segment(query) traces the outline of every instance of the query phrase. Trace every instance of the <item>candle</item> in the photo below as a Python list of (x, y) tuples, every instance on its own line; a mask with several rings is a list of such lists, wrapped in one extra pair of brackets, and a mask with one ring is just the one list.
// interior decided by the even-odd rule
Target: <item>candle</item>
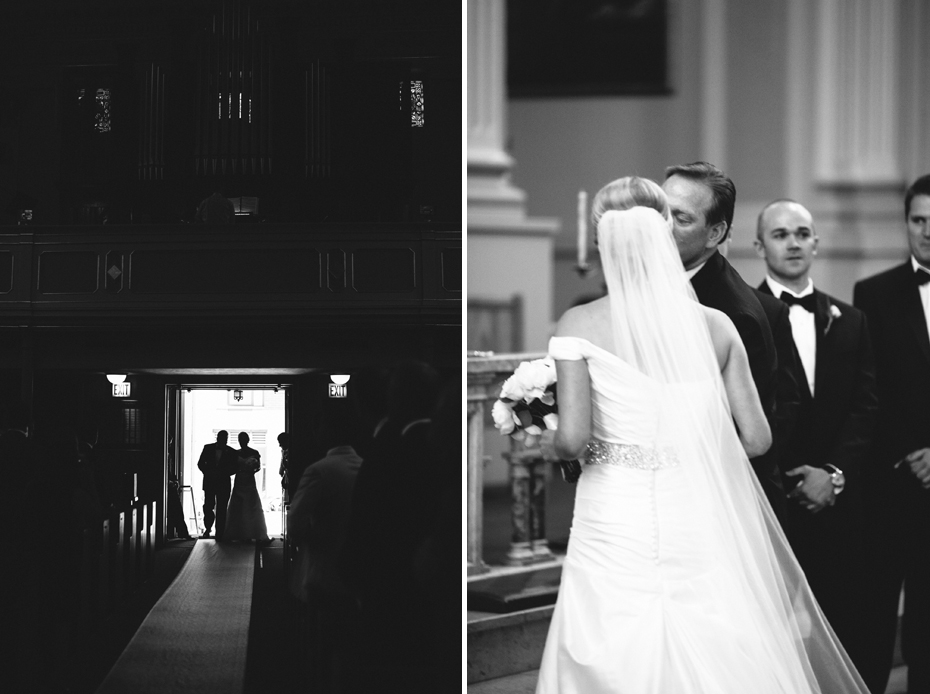
[(587, 222), (586, 218), (587, 206), (587, 195), (586, 191), (582, 190), (578, 194), (578, 213), (577, 229), (578, 237), (578, 266), (583, 269), (586, 265), (587, 245)]

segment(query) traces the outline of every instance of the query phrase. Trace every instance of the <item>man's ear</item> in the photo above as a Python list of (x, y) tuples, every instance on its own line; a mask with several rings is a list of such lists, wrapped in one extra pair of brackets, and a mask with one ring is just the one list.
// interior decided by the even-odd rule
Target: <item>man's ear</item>
[(711, 226), (706, 246), (708, 248), (716, 248), (726, 237), (728, 228), (725, 221), (721, 221)]
[(761, 241), (757, 238), (753, 241), (753, 245), (755, 249), (756, 253), (758, 257), (764, 260), (766, 255), (765, 253), (765, 249)]

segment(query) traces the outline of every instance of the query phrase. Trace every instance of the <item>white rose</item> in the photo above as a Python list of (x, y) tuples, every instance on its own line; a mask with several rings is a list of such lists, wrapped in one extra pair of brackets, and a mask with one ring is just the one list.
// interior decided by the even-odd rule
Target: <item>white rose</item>
[(510, 377), (502, 384), (500, 396), (502, 398), (506, 398), (515, 402), (523, 399), (525, 395), (524, 390), (514, 374)]
[(558, 426), (558, 414), (554, 413), (551, 413), (544, 416), (543, 419), (545, 425), (548, 430), (557, 430)]
[(526, 435), (531, 436), (538, 436), (542, 434), (542, 429), (537, 425), (530, 425), (525, 428)]
[(519, 386), (524, 392), (524, 401), (529, 402), (535, 399), (542, 398), (547, 388), (556, 380), (554, 364), (546, 359), (540, 359), (529, 362), (522, 362), (516, 370), (512, 378), (516, 379)]
[(511, 406), (505, 403), (500, 400), (496, 400), (493, 405), (491, 414), (495, 427), (499, 429), (502, 435), (510, 434), (514, 430), (515, 424), (514, 414)]

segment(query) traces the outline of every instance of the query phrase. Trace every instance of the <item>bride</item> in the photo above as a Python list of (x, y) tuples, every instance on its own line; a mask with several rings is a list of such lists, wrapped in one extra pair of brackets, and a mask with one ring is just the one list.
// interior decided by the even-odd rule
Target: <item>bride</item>
[(594, 200), (595, 211), (610, 207), (597, 222), (597, 237), (608, 296), (566, 312), (548, 346), (557, 368), (560, 420), (557, 432), (545, 432), (541, 444), (547, 460), (585, 458), (578, 484), (569, 546), (539, 675), (536, 694), (657, 693), (868, 692), (816, 602), (747, 460), (769, 449), (771, 437), (738, 333), (726, 315), (697, 303), (671, 236), (669, 207), (662, 189), (651, 180), (628, 176), (605, 187)]
[(224, 539), (228, 541), (247, 540), (255, 540), (259, 542), (266, 542), (268, 538), (262, 503), (255, 482), (254, 475), (261, 468), (259, 452), (249, 447), (250, 436), (245, 432), (239, 432), (238, 439), (240, 449), (237, 453), (238, 468), (229, 501)]

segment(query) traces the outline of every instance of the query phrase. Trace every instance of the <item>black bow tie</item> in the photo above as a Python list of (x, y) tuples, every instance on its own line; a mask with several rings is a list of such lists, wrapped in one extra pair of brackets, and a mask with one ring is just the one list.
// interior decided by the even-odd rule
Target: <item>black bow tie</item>
[(921, 268), (917, 268), (914, 273), (914, 280), (918, 287), (930, 282), (930, 271), (925, 270)]
[(798, 305), (811, 313), (815, 313), (815, 306), (816, 298), (813, 293), (807, 295), (803, 297), (796, 297), (783, 291), (780, 296), (781, 300), (786, 303), (789, 307), (793, 305)]

